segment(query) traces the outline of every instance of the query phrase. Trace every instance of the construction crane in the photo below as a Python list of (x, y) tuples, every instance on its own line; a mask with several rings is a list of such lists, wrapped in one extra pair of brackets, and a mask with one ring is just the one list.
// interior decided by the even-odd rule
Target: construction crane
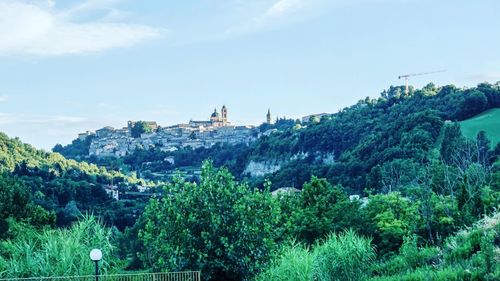
[(398, 80), (399, 79), (405, 78), (405, 94), (408, 95), (409, 93), (409, 77), (416, 76), (432, 74), (437, 73), (445, 72), (447, 70), (439, 70), (437, 71), (425, 72), (419, 73), (407, 74), (398, 76)]

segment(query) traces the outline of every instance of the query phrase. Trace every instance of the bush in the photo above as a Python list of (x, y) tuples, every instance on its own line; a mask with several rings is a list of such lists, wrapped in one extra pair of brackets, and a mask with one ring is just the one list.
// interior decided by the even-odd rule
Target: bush
[(419, 248), (417, 245), (417, 236), (411, 236), (405, 238), (399, 254), (388, 260), (375, 265), (372, 270), (378, 275), (393, 275), (403, 273), (422, 267), (433, 265), (439, 262), (440, 252), (438, 248), (434, 247), (429, 247)]
[(311, 280), (312, 274), (314, 255), (309, 250), (309, 249), (301, 245), (293, 244), (293, 245), (285, 248), (268, 270), (261, 274), (256, 279), (256, 281), (307, 281)]
[(311, 251), (307, 248), (300, 245), (294, 244), (290, 247), (286, 247), (268, 269), (256, 278), (257, 281), (306, 281), (319, 280), (323, 281), (338, 280), (344, 280), (348, 281), (357, 280), (362, 280), (369, 276), (369, 269), (373, 260), (375, 259), (375, 253), (370, 240), (357, 236), (353, 230), (338, 234), (330, 234), (323, 244), (317, 244), (315, 249)]
[(417, 270), (388, 277), (389, 276), (377, 277), (369, 279), (371, 281), (445, 281), (474, 280), (482, 280), (484, 279), (473, 278), (473, 274), (467, 270), (461, 267), (457, 266), (458, 267), (453, 266), (438, 270), (430, 267), (422, 268), (417, 269)]
[(348, 231), (342, 234), (331, 234), (325, 242), (325, 243), (317, 247), (314, 252), (315, 257), (313, 267), (313, 279), (326, 281), (335, 280), (362, 280), (369, 275), (369, 269), (375, 257), (375, 252), (371, 245), (371, 240), (366, 239), (358, 236), (352, 231)]
[(461, 231), (452, 237), (448, 238), (442, 250), (438, 251), (438, 248), (417, 248), (415, 238), (405, 239), (405, 244), (401, 247), (399, 255), (386, 262), (374, 266), (374, 271), (378, 276), (369, 280), (378, 281), (407, 280), (416, 281), (420, 280), (424, 281), (457, 280), (500, 280), (500, 252), (497, 246), (500, 232), (500, 213), (496, 213), (490, 217), (486, 217), (477, 223), (472, 227)]

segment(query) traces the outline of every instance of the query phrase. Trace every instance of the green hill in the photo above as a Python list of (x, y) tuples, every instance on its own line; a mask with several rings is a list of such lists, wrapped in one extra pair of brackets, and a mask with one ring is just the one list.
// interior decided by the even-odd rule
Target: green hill
[[(368, 98), (329, 116), (326, 116), (317, 122), (300, 123), (295, 120), (279, 120), (274, 124), (262, 124), (259, 128), (262, 134), (256, 141), (249, 144), (231, 145), (218, 145), (208, 148), (182, 148), (177, 151), (164, 151), (161, 144), (148, 150), (137, 150), (121, 159), (112, 159), (89, 157), (88, 150), (89, 142), (76, 141), (67, 147), (56, 146), (54, 150), (69, 158), (86, 160), (102, 166), (119, 166), (124, 171), (137, 171), (141, 177), (152, 180), (169, 180), (167, 176), (177, 170), (200, 168), (203, 160), (211, 159), (216, 167), (225, 166), (240, 180), (248, 180), (251, 186), (262, 186), (266, 178), (272, 182), (273, 189), (283, 187), (300, 187), (314, 175), (326, 178), (333, 183), (341, 185), (352, 193), (361, 193), (367, 187), (379, 191), (388, 186), (383, 177), (394, 178), (388, 173), (395, 167), (409, 167), (418, 166), (434, 158), (434, 148), (440, 148), (445, 119), (456, 122), (469, 119), (490, 109), (500, 108), (500, 87), (484, 83), (472, 88), (458, 88), (453, 85), (439, 87), (431, 83), (421, 89), (413, 89), (406, 95), (404, 87), (391, 87), (381, 93), (380, 97), (373, 99)], [(167, 157), (174, 159), (174, 163), (166, 162)], [(489, 130), (483, 123), (480, 129)], [(492, 131), (487, 136), (492, 139)], [(270, 168), (279, 166), (278, 170)]]
[(488, 110), (480, 114), (473, 117), (460, 122), (461, 127), (464, 135), (469, 138), (475, 138), (478, 132), (482, 130), (486, 132), (488, 138), (495, 144), (500, 142), (500, 108), (496, 108), (494, 109)]
[[(104, 187), (111, 184), (118, 186), (122, 192), (145, 183), (134, 177), (125, 175), (120, 172), (110, 170), (91, 164), (69, 160), (57, 153), (51, 153), (36, 149), (30, 145), (23, 143), (18, 138), (10, 138), (0, 131), (0, 238), (2, 234), (2, 219), (6, 219), (4, 210), (11, 212), (13, 208), (26, 208), (25, 204), (32, 203), (57, 216), (56, 222), (57, 226), (67, 226), (77, 219), (81, 213), (90, 212), (102, 219), (104, 223), (116, 226), (122, 230), (127, 226), (133, 226), (138, 213), (142, 212), (145, 202), (137, 200), (127, 204), (122, 201), (116, 201), (109, 197)], [(16, 207), (4, 204), (9, 195), (13, 202), (22, 201), (18, 198), (24, 198), (27, 203)], [(10, 186), (18, 187), (19, 192), (1, 193), (5, 190), (9, 191)]]

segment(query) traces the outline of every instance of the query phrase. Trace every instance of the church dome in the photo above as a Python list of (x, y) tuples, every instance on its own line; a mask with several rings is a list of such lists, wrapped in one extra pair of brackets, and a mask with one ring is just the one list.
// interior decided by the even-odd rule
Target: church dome
[(214, 111), (211, 116), (213, 118), (220, 117), (220, 114), (216, 111), (218, 110), (214, 110)]

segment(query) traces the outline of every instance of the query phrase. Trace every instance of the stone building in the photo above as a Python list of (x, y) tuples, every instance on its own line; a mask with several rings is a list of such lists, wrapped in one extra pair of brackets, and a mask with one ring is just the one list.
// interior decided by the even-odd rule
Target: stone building
[(226, 106), (224, 104), (223, 106), (220, 113), (219, 113), (215, 107), (214, 111), (210, 118), (211, 126), (216, 127), (222, 127), (230, 125), (230, 124), (228, 121), (228, 111)]
[(210, 117), (208, 121), (195, 121), (191, 120), (188, 124), (181, 124), (165, 127), (160, 127), (157, 123), (152, 121), (146, 123), (155, 129), (152, 133), (142, 134), (140, 138), (132, 138), (130, 131), (136, 122), (132, 121), (128, 121), (128, 126), (122, 129), (115, 129), (111, 127), (106, 127), (96, 131), (96, 137), (92, 140), (89, 151), (89, 155), (93, 155), (101, 157), (121, 157), (131, 153), (137, 149), (148, 149), (154, 147), (158, 148), (163, 151), (172, 151), (189, 146), (193, 148), (206, 147), (210, 147), (218, 143), (227, 143), (231, 144), (244, 143), (248, 143), (254, 141), (258, 135), (258, 130), (253, 126), (233, 126), (228, 120), (228, 111), (226, 106), (223, 106), (219, 114), (216, 108)]
[(88, 138), (86, 137), (93, 136), (96, 134), (94, 132), (86, 131), (86, 132), (78, 134), (78, 139), (82, 141), (86, 140)]

